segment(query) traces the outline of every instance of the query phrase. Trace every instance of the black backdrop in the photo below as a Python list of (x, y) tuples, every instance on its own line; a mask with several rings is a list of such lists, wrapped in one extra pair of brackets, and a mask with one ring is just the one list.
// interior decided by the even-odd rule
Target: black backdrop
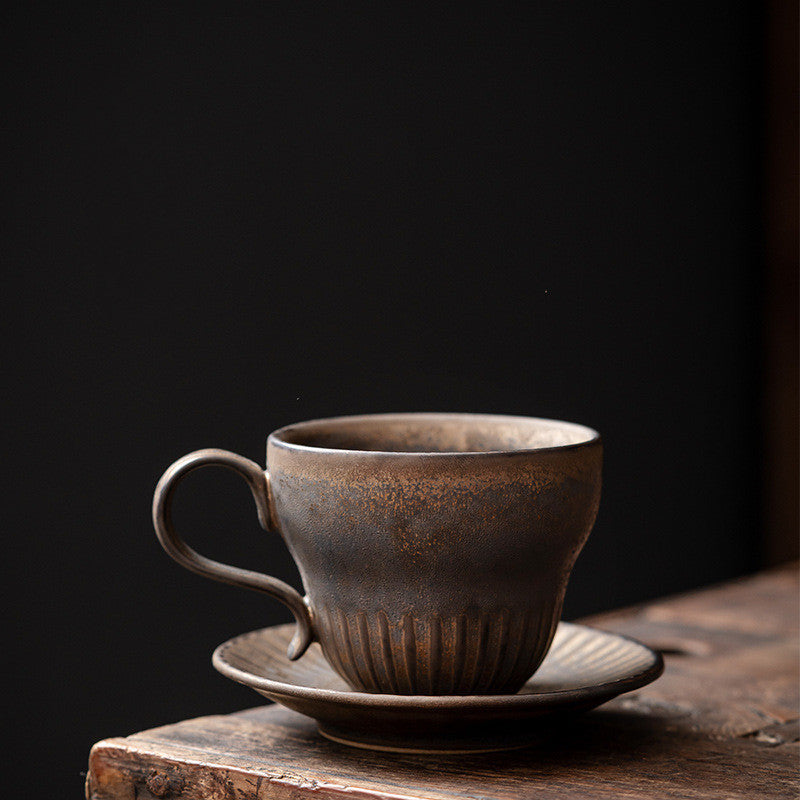
[[(211, 671), (212, 647), (238, 632), (289, 619), (284, 609), (266, 598), (198, 578), (178, 568), (159, 550), (148, 519), (152, 488), (168, 463), (198, 446), (221, 446), (262, 461), (266, 433), (293, 420), (348, 413), (415, 409), (504, 412), (570, 419), (599, 428), (606, 442), (604, 496), (597, 525), (573, 575), (565, 615), (572, 617), (728, 578), (758, 567), (758, 514), (760, 22), (748, 3), (544, 3), (474, 12), (378, 5), (370, 10), (266, 4), (151, 9), (87, 3), (11, 13), (4, 24), (8, 121), (13, 137), (6, 159), (13, 204), (4, 338), (10, 389), (7, 545), (12, 574), (12, 662), (23, 678), (21, 731), (39, 765), (35, 794), (77, 794), (91, 742), (186, 717), (246, 708), (260, 699)], [(297, 580), (282, 543), (259, 532), (246, 487), (226, 473), (202, 472), (189, 480), (176, 499), (176, 520), (194, 545), (209, 555)]]

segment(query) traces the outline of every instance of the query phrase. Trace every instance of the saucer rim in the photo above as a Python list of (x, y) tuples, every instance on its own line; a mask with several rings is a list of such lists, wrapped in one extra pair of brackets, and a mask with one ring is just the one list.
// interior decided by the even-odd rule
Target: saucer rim
[(647, 667), (615, 680), (573, 688), (522, 694), (466, 695), (401, 695), (363, 692), (356, 690), (325, 689), (298, 685), (261, 677), (233, 666), (225, 660), (225, 654), (241, 640), (281, 628), (294, 628), (293, 624), (270, 626), (240, 634), (219, 645), (212, 654), (212, 666), (224, 676), (264, 694), (337, 703), (351, 706), (419, 709), (424, 708), (439, 709), (451, 707), (462, 711), (470, 709), (547, 705), (555, 701), (583, 700), (604, 695), (615, 696), (642, 687), (657, 679), (664, 672), (664, 660), (661, 653), (632, 637), (582, 624), (559, 621), (559, 627), (579, 628), (626, 641), (644, 650), (652, 662)]

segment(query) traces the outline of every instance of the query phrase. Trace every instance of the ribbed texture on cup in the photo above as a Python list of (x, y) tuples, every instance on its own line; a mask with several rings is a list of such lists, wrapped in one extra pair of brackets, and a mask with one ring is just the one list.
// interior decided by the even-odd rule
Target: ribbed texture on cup
[(389, 615), (384, 611), (347, 613), (333, 606), (316, 610), (316, 625), (324, 652), (332, 667), (354, 688), (374, 693), (430, 695), (508, 693), (517, 691), (541, 662), (551, 642), (560, 614), (560, 604), (549, 601), (532, 610), (505, 609), (473, 610), (447, 617), (435, 615), (420, 618), (407, 613), (399, 617)]

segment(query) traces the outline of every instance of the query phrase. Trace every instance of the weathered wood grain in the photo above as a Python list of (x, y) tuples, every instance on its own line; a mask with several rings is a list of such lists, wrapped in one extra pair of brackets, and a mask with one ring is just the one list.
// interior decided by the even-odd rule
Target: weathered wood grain
[(798, 725), (798, 579), (796, 566), (708, 590), (586, 620), (591, 624), (635, 637), (664, 650), (668, 669), (657, 682), (558, 728), (544, 728), (539, 745), (505, 753), (448, 757), (375, 753), (342, 747), (317, 736), (313, 721), (276, 706), (265, 706), (234, 714), (196, 719), (96, 744), (91, 753), (86, 795), (92, 800), (172, 798), (219, 800), (260, 800), (264, 798), (499, 798), (541, 797), (552, 798), (795, 798), (800, 795)]

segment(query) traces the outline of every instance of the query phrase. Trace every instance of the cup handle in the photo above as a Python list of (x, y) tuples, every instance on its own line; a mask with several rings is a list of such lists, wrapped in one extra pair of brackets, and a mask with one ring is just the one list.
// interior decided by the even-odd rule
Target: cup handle
[(196, 469), (208, 466), (220, 466), (231, 470), (244, 478), (254, 497), (260, 524), (267, 531), (271, 526), (269, 476), (256, 462), (231, 452), (219, 449), (206, 449), (193, 452), (177, 460), (165, 472), (159, 481), (154, 494), (152, 513), (156, 534), (163, 548), (177, 563), (194, 572), (219, 581), (260, 591), (284, 603), (294, 615), (297, 625), (296, 631), (288, 647), (287, 653), (289, 660), (296, 660), (304, 653), (314, 638), (312, 619), (308, 601), (292, 587), (279, 579), (253, 571), (227, 565), (202, 556), (187, 545), (177, 533), (171, 519), (172, 496), (179, 482), (188, 474)]

